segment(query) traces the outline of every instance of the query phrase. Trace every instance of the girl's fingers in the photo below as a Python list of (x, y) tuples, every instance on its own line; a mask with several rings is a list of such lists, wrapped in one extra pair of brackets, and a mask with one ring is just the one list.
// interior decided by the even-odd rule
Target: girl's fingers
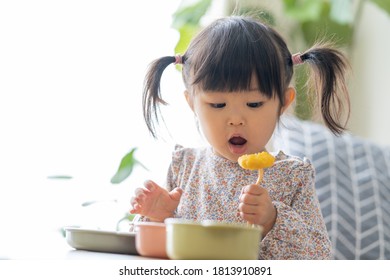
[(252, 205), (241, 203), (239, 205), (239, 211), (245, 214), (249, 214), (254, 215), (258, 214), (259, 210), (259, 206), (257, 205)]
[(260, 195), (247, 194), (245, 193), (241, 195), (239, 199), (239, 202), (246, 204), (255, 205), (259, 205), (260, 201)]
[(144, 186), (148, 191), (152, 192), (158, 188), (159, 186), (154, 182), (150, 180), (148, 180), (144, 182)]
[(254, 185), (248, 185), (244, 187), (243, 188), (241, 193), (243, 194), (246, 193), (256, 195), (260, 195), (267, 191), (265, 189), (265, 188), (258, 186), (260, 185), (256, 185), (252, 184)]
[(138, 204), (141, 205), (144, 201), (144, 197), (142, 196), (140, 197), (132, 197), (130, 201), (131, 206), (133, 206), (133, 207)]
[(136, 198), (135, 197), (131, 197), (130, 202), (130, 203), (133, 208), (136, 203)]
[(142, 204), (143, 204), (147, 196), (147, 190), (140, 188), (135, 190), (135, 196), (131, 198), (131, 200), (130, 202), (133, 207), (135, 203)]
[(137, 214), (137, 212), (140, 208), (140, 206), (137, 201), (136, 197), (132, 197), (130, 201), (130, 202), (132, 209), (130, 209), (130, 213), (133, 214)]
[(149, 191), (143, 188), (138, 188), (136, 189), (135, 190), (135, 196), (139, 196), (140, 194), (144, 194)]
[(142, 188), (137, 188), (135, 191), (135, 196), (130, 198), (130, 203), (132, 207), (132, 208), (130, 211), (131, 214), (139, 214), (139, 212), (141, 209), (147, 195), (148, 194), (144, 193), (148, 191)]
[(179, 201), (183, 192), (184, 191), (180, 188), (178, 187), (174, 189), (169, 193), (169, 196), (174, 200)]
[(253, 214), (248, 214), (241, 212), (239, 213), (242, 219), (252, 224), (255, 224), (256, 222), (256, 216)]

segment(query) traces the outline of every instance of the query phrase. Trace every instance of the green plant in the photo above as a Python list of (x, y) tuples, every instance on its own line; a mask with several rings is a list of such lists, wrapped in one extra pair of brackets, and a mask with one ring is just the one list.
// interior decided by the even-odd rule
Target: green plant
[[(345, 0), (283, 0), (283, 8), (284, 14), (295, 22), (297, 28), (296, 32), (290, 33), (291, 35), (288, 39), (294, 46), (294, 40), (298, 32), (298, 37), (302, 39), (300, 43), (304, 49), (307, 49), (319, 40), (332, 41), (339, 47), (345, 49), (347, 54), (350, 54), (354, 43), (354, 35), (361, 19), (361, 15), (364, 7), (365, 2), (369, 1), (377, 5), (385, 11), (390, 14), (390, 2), (379, 0), (361, 0), (357, 1)], [(305, 68), (297, 68), (295, 77), (295, 86), (297, 90), (297, 98), (295, 110), (295, 114), (302, 119), (311, 119), (313, 115), (312, 106), (309, 106), (306, 90)], [(295, 46), (300, 44), (295, 42)]]
[[(147, 169), (140, 161), (135, 158), (134, 154), (137, 148), (132, 148), (128, 153), (123, 156), (121, 160), (118, 168), (116, 172), (110, 180), (112, 184), (118, 184), (122, 182), (131, 175), (135, 167), (138, 165), (146, 169)], [(120, 230), (120, 226), (122, 222), (131, 222), (135, 215), (125, 212), (119, 219), (116, 223), (116, 230)], [(88, 207), (97, 203), (108, 202), (116, 203), (119, 202), (115, 199), (110, 200), (94, 200), (86, 201), (81, 204), (82, 207)], [(74, 178), (69, 175), (64, 175), (59, 175), (47, 176), (48, 179), (61, 180), (70, 180)], [(64, 228), (60, 228), (59, 231), (64, 238), (65, 236), (65, 232)]]
[(177, 11), (173, 14), (173, 18), (172, 27), (176, 29), (179, 33), (180, 37), (177, 44), (175, 48), (175, 53), (184, 53), (187, 48), (190, 41), (194, 35), (198, 32), (201, 27), (199, 22), (206, 13), (210, 7), (212, 0), (199, 0), (190, 5), (181, 5)]
[(147, 169), (142, 163), (135, 158), (134, 154), (137, 148), (134, 148), (124, 156), (123, 157), (117, 170), (117, 171), (111, 179), (111, 183), (115, 184), (119, 184), (132, 174), (133, 170), (135, 166), (139, 165), (144, 168)]
[[(137, 149), (138, 148), (132, 148), (128, 153), (123, 156), (121, 160), (118, 168), (116, 172), (111, 179), (111, 183), (114, 184), (118, 184), (122, 182), (131, 175), (134, 169), (134, 167), (138, 165), (146, 169), (147, 169), (140, 161), (135, 158), (134, 154)], [(120, 230), (120, 224), (125, 221), (131, 222), (135, 215), (134, 215), (127, 212), (117, 221), (116, 226), (116, 230)], [(82, 204), (83, 208), (84, 207), (97, 203), (102, 202), (100, 201), (87, 201)], [(112, 202), (117, 202), (117, 200), (112, 200)]]

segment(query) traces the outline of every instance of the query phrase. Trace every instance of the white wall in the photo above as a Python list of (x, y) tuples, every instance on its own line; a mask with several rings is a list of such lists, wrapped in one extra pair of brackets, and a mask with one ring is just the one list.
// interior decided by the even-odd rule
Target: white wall
[[(142, 117), (141, 99), (144, 74), (148, 64), (160, 56), (174, 55), (174, 47), (178, 39), (178, 33), (171, 28), (172, 14), (179, 6), (180, 0), (165, 1), (155, 0), (136, 1), (82, 0), (57, 1), (45, 0), (30, 1), (16, 0), (12, 1), (0, 1), (0, 222), (0, 256), (17, 247), (26, 252), (26, 247), (17, 243), (25, 239), (26, 246), (40, 246), (38, 240), (45, 239), (47, 231), (53, 232), (66, 225), (87, 225), (113, 228), (116, 222), (130, 207), (129, 201), (135, 187), (140, 187), (145, 179), (153, 179), (163, 184), (173, 140), (167, 137), (167, 141), (154, 141), (147, 132)], [(172, 65), (164, 74), (163, 90), (165, 98), (177, 109), (168, 111), (167, 121), (176, 142), (186, 144), (196, 138), (179, 132), (185, 124), (188, 130), (193, 123), (192, 115), (184, 105), (175, 105), (184, 103), (183, 88), (180, 74)], [(110, 180), (119, 165), (120, 160), (132, 147), (139, 147), (136, 156), (150, 171), (136, 168), (133, 175), (120, 185), (110, 185)], [(120, 204), (104, 203), (86, 208), (81, 207), (81, 203), (92, 200), (107, 200), (118, 199)], [(50, 175), (71, 175), (71, 180), (48, 180)], [(180, 119), (187, 122), (183, 125), (178, 125), (172, 114), (180, 115)]]
[(390, 145), (390, 125), (388, 121), (390, 118), (390, 91), (389, 87), (390, 77), (390, 16), (366, 0), (366, 3), (364, 7), (360, 24), (357, 29), (356, 37), (352, 59), (353, 75), (351, 81), (352, 115), (351, 114), (350, 128), (352, 132), (384, 145)]

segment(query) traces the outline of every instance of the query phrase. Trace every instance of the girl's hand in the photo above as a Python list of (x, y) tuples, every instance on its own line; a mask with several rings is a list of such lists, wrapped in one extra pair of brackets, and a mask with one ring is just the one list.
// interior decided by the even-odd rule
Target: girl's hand
[(146, 181), (144, 184), (144, 188), (137, 188), (135, 191), (135, 196), (131, 198), (131, 204), (132, 208), (130, 211), (131, 214), (139, 214), (143, 216), (148, 217), (151, 221), (162, 222), (167, 218), (173, 216), (173, 213), (179, 204), (182, 193), (183, 192), (181, 188), (176, 188), (170, 192), (164, 188), (161, 187), (152, 181)]
[(240, 215), (243, 219), (252, 224), (257, 224), (263, 226), (263, 236), (265, 236), (272, 228), (275, 223), (277, 215), (277, 212), (268, 193), (266, 189), (258, 185), (252, 184), (254, 185), (248, 185), (243, 188), (239, 200), (239, 209)]

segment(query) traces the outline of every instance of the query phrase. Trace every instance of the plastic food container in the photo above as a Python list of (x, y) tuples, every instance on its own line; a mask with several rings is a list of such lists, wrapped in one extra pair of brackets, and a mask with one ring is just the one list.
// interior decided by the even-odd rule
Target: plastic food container
[(180, 219), (170, 218), (165, 221), (167, 232), (167, 254), (170, 259), (201, 259), (205, 260), (214, 259), (238, 259), (254, 260), (258, 259), (259, 248), (261, 239), (262, 227), (253, 225), (222, 223), (213, 221), (196, 222)]
[(76, 249), (93, 251), (115, 253), (138, 255), (135, 246), (135, 233), (121, 232), (79, 228), (71, 227), (66, 227), (65, 230), (67, 243), (72, 247)]
[(163, 258), (168, 258), (166, 250), (166, 227), (164, 223), (150, 222), (138, 222), (134, 224), (136, 233), (135, 242), (137, 252), (142, 256), (148, 257)]

